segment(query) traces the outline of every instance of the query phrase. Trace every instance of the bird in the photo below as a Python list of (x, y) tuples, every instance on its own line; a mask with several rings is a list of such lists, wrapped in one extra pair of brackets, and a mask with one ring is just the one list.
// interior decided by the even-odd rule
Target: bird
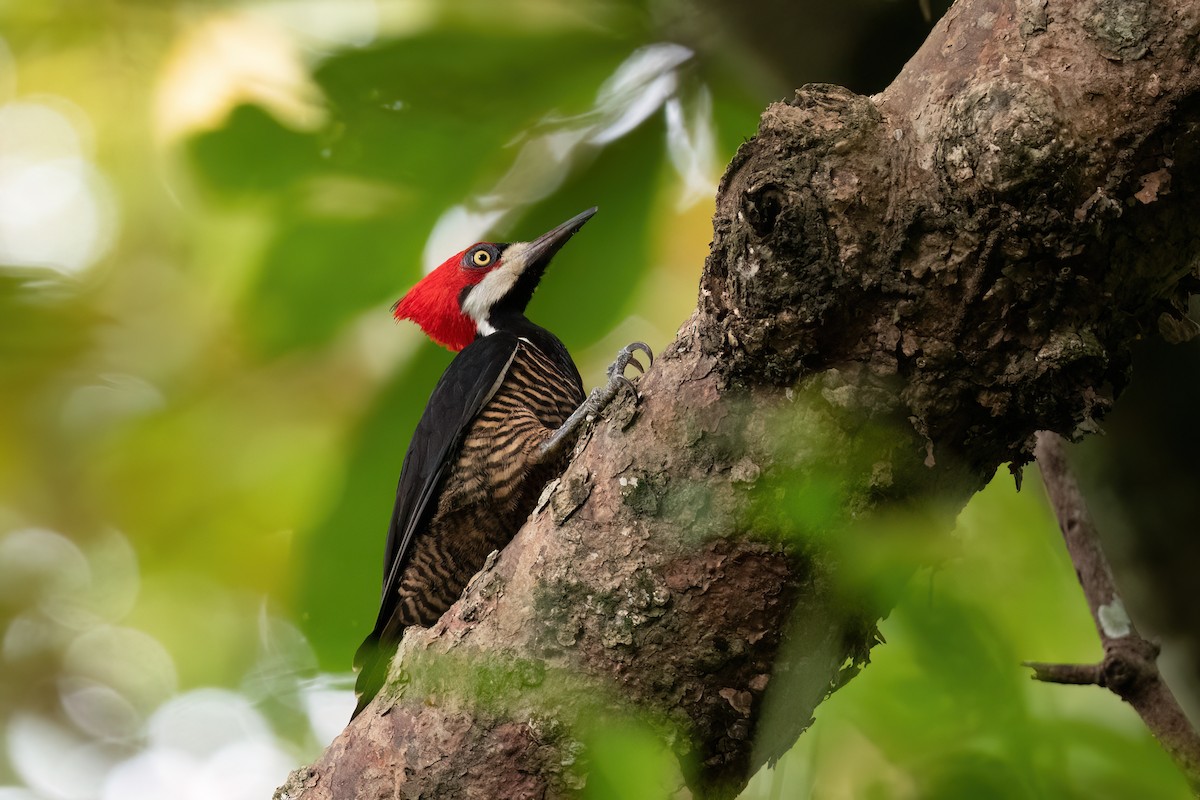
[(532, 511), (544, 486), (560, 473), (585, 424), (626, 388), (637, 392), (625, 374), (627, 366), (644, 373), (638, 354), (654, 362), (648, 345), (637, 341), (622, 349), (608, 371), (608, 380), (585, 397), (581, 376), (565, 345), (554, 334), (530, 321), (524, 313), (550, 261), (598, 210), (594, 206), (529, 242), (505, 243), (479, 242), (448, 259), (417, 283), (392, 307), (395, 319), (413, 321), (435, 342), (457, 353), (433, 390), (404, 457), (386, 541), (382, 594), (375, 626), (355, 653), (357, 705), (350, 719), (355, 719), (381, 690), (405, 628), (432, 625), (456, 601), (472, 576), (483, 567), (489, 555), (507, 545)]

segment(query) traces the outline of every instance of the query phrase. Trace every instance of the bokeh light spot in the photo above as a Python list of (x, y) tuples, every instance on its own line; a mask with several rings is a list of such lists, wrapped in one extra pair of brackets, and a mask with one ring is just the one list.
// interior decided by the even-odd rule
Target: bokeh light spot
[(174, 663), (168, 652), (156, 639), (138, 630), (110, 625), (101, 625), (83, 633), (74, 640), (65, 655), (64, 672), (67, 677), (109, 686), (135, 706), (147, 712), (175, 692), (177, 681)]
[(77, 273), (94, 263), (111, 246), (115, 225), (115, 206), (108, 184), (84, 155), (80, 138), (71, 120), (55, 108), (40, 103), (16, 102), (0, 106), (0, 265), (44, 267), (66, 274)]
[(167, 747), (199, 757), (210, 756), (235, 739), (254, 738), (271, 738), (268, 728), (261, 716), (243, 696), (228, 690), (209, 688), (193, 691), (170, 700), (155, 712), (150, 724), (150, 736), (155, 746)]
[(29, 605), (32, 598), (51, 599), (79, 592), (91, 582), (91, 571), (86, 557), (74, 543), (60, 533), (42, 528), (28, 528), (9, 532), (0, 537), (0, 603), (15, 606)]
[(6, 730), (7, 748), (10, 762), (25, 783), (43, 797), (55, 800), (91, 800), (105, 773), (111, 768), (112, 757), (104, 748), (61, 725), (37, 716), (26, 714), (16, 714), (10, 720)]

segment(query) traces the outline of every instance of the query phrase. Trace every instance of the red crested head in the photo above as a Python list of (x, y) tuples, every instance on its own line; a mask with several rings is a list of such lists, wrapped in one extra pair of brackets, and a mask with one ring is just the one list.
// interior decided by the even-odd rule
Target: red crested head
[(431, 272), (415, 285), (392, 307), (396, 321), (407, 319), (418, 324), (434, 342), (456, 352), (462, 350), (477, 337), (477, 323), (463, 311), (461, 301), (464, 291), (480, 283), (499, 262), (499, 254), (497, 245), (480, 243), (452, 257)]
[(413, 320), (437, 343), (457, 352), (465, 348), (479, 336), (486, 336), (522, 318), (526, 307), (552, 257), (566, 242), (597, 210), (593, 207), (560, 225), (533, 241), (509, 244), (480, 242), (448, 259), (415, 285), (393, 308), (394, 318)]

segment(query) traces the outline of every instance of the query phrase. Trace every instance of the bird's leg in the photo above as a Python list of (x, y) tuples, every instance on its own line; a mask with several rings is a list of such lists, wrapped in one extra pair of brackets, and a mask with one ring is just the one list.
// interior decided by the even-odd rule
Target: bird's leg
[(609, 405), (623, 387), (628, 387), (636, 398), (637, 394), (633, 383), (624, 376), (625, 369), (631, 366), (640, 372), (646, 371), (634, 355), (638, 350), (644, 352), (648, 360), (648, 365), (653, 363), (653, 354), (645, 343), (633, 342), (621, 350), (607, 371), (608, 379), (607, 383), (594, 389), (584, 401), (567, 419), (539, 448), (535, 457), (538, 462), (543, 463), (556, 460), (564, 454), (568, 448), (573, 447), (585, 424)]

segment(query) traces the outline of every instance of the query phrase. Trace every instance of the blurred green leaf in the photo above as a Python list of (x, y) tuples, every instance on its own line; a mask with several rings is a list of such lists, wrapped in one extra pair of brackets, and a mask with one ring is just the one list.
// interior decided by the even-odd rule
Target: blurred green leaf
[[(1032, 681), (1020, 661), (1031, 659), (1084, 663), (1099, 657), (1099, 644), (1055, 522), (1034, 480), (1018, 495), (1008, 475), (999, 475), (961, 514), (956, 535), (964, 546), (934, 570), (924, 569), (911, 580), (889, 617), (879, 624), (887, 643), (871, 650), (871, 666), (818, 707), (814, 726), (780, 762), (784, 769), (757, 775), (742, 800), (808, 795), (809, 787), (840, 786), (847, 796), (1033, 798), (1048, 800), (1139, 797), (1184, 799), (1189, 796), (1185, 781), (1130, 709), (1118, 697), (1100, 688), (1048, 685)], [(903, 532), (888, 529), (856, 531), (850, 546), (870, 561), (871, 534), (905, 542)], [(868, 568), (853, 580), (893, 578), (890, 570)], [(885, 546), (883, 560), (904, 563), (905, 557)]]
[(933, 764), (929, 774), (923, 776), (918, 789), (919, 796), (931, 800), (960, 800), (965, 797), (974, 800), (1015, 800), (1019, 798), (1037, 798), (1045, 796), (1028, 784), (1022, 771), (1015, 769), (1012, 763), (996, 756), (979, 752), (966, 751), (959, 753), (947, 753)]
[(201, 133), (188, 141), (189, 151), (195, 169), (214, 189), (235, 194), (277, 192), (319, 167), (317, 138), (313, 135), (297, 132), (281, 124), (263, 108), (253, 105), (240, 105), (234, 109), (219, 129)]
[(294, 608), (301, 628), (310, 639), (322, 667), (335, 672), (348, 670), (354, 650), (374, 625), (382, 582), (384, 546), (402, 460), (412, 433), (437, 380), (449, 362), (452, 354), (426, 341), (411, 360), (380, 393), (376, 403), (362, 421), (352, 447), (339, 497), (328, 516), (296, 544), (297, 595)]
[(486, 38), (453, 30), (438, 29), (419, 36), (387, 42), (359, 51), (348, 51), (325, 62), (315, 74), (334, 111), (336, 121), (328, 137), (329, 162), (336, 167), (418, 188), (432, 200), (447, 195), (458, 201), (480, 186), (481, 169), (490, 163), (494, 179), (507, 167), (506, 145), (551, 112), (566, 116), (586, 111), (601, 83), (630, 51), (631, 44), (601, 32), (528, 34), (497, 29)]
[(261, 277), (247, 304), (246, 317), (250, 332), (265, 356), (295, 348), (316, 346), (329, 341), (351, 317), (377, 304), (381, 313), (388, 311), (384, 298), (401, 296), (402, 288), (420, 277), (420, 246), (415, 228), (420, 222), (432, 226), (432, 214), (412, 214), (402, 221), (381, 218), (359, 219), (314, 218), (301, 212), (289, 212), (280, 222), (280, 230), (263, 261)]
[(585, 737), (588, 763), (588, 775), (583, 797), (589, 800), (665, 800), (673, 796), (678, 788), (678, 771), (673, 754), (663, 746), (662, 740), (647, 727), (628, 721), (596, 725)]

